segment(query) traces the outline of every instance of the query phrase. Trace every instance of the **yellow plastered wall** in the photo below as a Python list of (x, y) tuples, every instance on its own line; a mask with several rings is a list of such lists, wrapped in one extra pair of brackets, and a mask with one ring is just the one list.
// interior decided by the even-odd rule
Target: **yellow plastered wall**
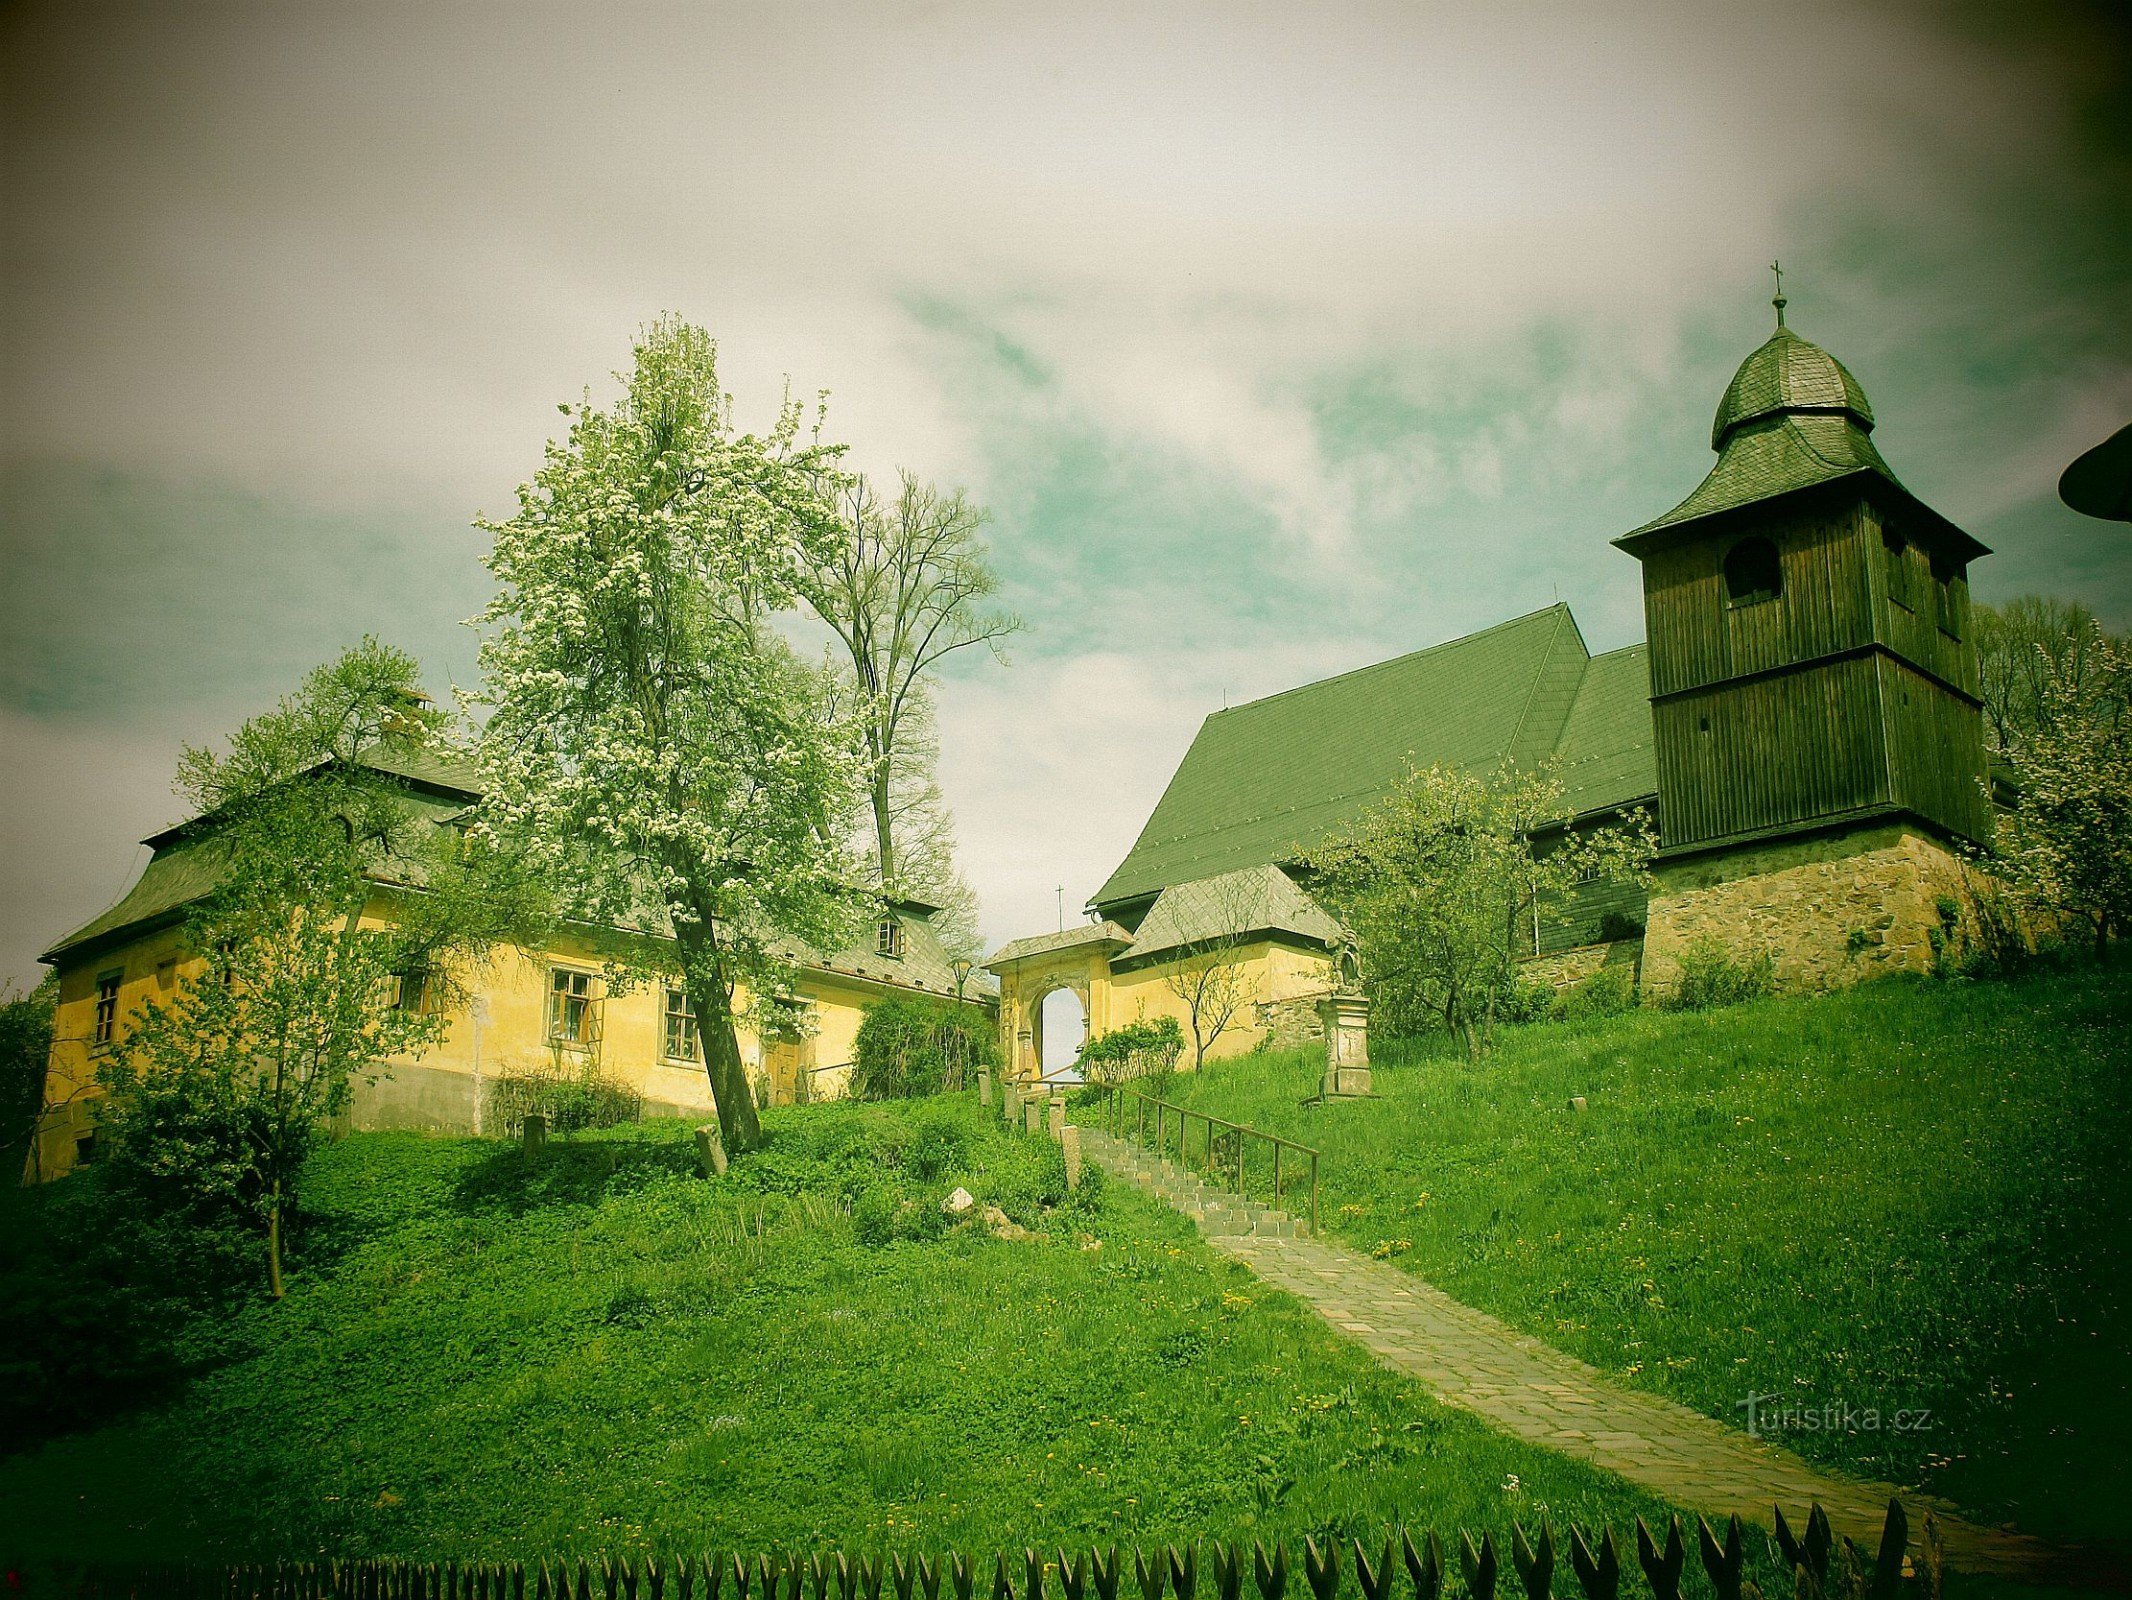
[[(1266, 1008), (1282, 1005), (1310, 1004), (1330, 991), (1331, 965), (1325, 956), (1276, 941), (1260, 941), (1244, 948), (1240, 960), (1244, 998), (1221, 1033), (1207, 1048), (1208, 1060), (1221, 1059), (1250, 1052), (1266, 1040)], [(1187, 1042), (1180, 1065), (1190, 1067), (1192, 1030), (1189, 1003), (1168, 983), (1176, 963), (1157, 963), (1110, 974), (1111, 1026), (1124, 1026), (1137, 1021), (1174, 1017)]]
[[(665, 983), (652, 980), (609, 994), (601, 977), (604, 959), (593, 942), (564, 939), (542, 950), (501, 947), (473, 969), (454, 974), (463, 997), (450, 1003), (442, 1036), (418, 1055), (390, 1061), (377, 1079), (357, 1084), (349, 1122), (356, 1128), (393, 1127), (458, 1132), (473, 1128), (476, 1102), (500, 1076), (513, 1073), (597, 1072), (640, 1093), (646, 1115), (710, 1116), (714, 1106), (701, 1060), (673, 1060), (664, 1054)], [(24, 1168), (24, 1181), (39, 1181), (70, 1171), (95, 1128), (96, 1068), (110, 1051), (94, 1042), (97, 982), (110, 973), (120, 976), (117, 1034), (152, 995), (167, 994), (201, 965), (186, 949), (182, 927), (171, 927), (60, 965), (54, 1043), (47, 1070), (45, 1109)], [(797, 1049), (812, 1098), (831, 1098), (847, 1093), (857, 1032), (867, 1007), (894, 990), (810, 969), (801, 981), (813, 1032)], [(551, 980), (557, 967), (588, 973), (596, 1001), (595, 1042), (586, 1048), (560, 1042), (550, 1035)], [(752, 1079), (769, 1089), (767, 1054), (752, 1027), (738, 1029), (741, 1055)], [(381, 902), (364, 919), (377, 926), (390, 912)], [(471, 1001), (485, 1002), (486, 1019), (476, 1028)], [(736, 995), (736, 1009), (746, 1014), (745, 990)]]

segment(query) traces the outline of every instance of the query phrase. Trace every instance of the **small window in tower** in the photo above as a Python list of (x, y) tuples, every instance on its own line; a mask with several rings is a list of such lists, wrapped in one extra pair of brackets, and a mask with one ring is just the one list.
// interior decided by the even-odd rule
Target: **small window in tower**
[(1781, 563), (1776, 546), (1769, 539), (1756, 537), (1744, 540), (1732, 547), (1725, 557), (1723, 571), (1728, 602), (1734, 608), (1778, 599), (1782, 584)]
[(107, 1046), (115, 1043), (122, 972), (114, 971), (99, 975), (96, 985), (93, 1019), (93, 1041), (96, 1046)]
[(1940, 630), (1951, 638), (1960, 639), (1959, 610), (1959, 597), (1956, 586), (1963, 574), (1961, 564), (1947, 557), (1935, 556), (1930, 564), (1935, 587), (1936, 618)]
[(1890, 601), (1906, 610), (1915, 609), (1911, 589), (1907, 542), (1899, 531), (1883, 528), (1882, 534), (1887, 576), (1887, 589)]

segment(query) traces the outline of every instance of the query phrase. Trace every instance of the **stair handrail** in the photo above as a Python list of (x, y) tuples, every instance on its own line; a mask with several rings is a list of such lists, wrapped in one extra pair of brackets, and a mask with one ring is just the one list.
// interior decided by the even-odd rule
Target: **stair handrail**
[[(1271, 1148), (1273, 1207), (1279, 1210), (1283, 1202), (1281, 1156), (1284, 1149), (1307, 1161), (1309, 1182), (1308, 1233), (1314, 1238), (1318, 1231), (1318, 1148), (1163, 1099), (1126, 1084), (1095, 1084), (1105, 1095), (1112, 1136), (1126, 1139), (1127, 1099), (1139, 1102), (1134, 1115), (1133, 1143), (1151, 1148), (1160, 1159), (1166, 1150), (1166, 1129), (1174, 1115), (1178, 1163), (1189, 1172), (1194, 1169), (1187, 1155), (1190, 1123), (1195, 1119), (1206, 1125), (1202, 1172), (1226, 1188), (1232, 1187), (1241, 1199), (1250, 1200), (1244, 1140), (1260, 1141)], [(1214, 1162), (1214, 1142), (1217, 1129), (1237, 1135), (1233, 1170), (1225, 1173)], [(1147, 1135), (1150, 1110), (1154, 1121), (1154, 1135), (1151, 1145)]]

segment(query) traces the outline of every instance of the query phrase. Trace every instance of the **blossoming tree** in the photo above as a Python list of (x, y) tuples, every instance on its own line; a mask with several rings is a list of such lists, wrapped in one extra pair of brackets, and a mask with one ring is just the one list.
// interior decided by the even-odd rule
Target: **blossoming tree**
[(756, 1144), (760, 1132), (735, 1033), (740, 1000), (765, 1009), (792, 995), (802, 954), (842, 946), (863, 910), (841, 843), (865, 770), (854, 710), (774, 629), (840, 540), (827, 486), (835, 484), (837, 451), (803, 430), (802, 408), (787, 400), (767, 436), (737, 432), (717, 379), (714, 343), (703, 330), (669, 317), (643, 331), (618, 404), (563, 406), (571, 421), (507, 521), (482, 521), (494, 541), (488, 564), (501, 587), (483, 614), (484, 760), (499, 824), (525, 836), (577, 914), (621, 927), (669, 922), (727, 1149)]

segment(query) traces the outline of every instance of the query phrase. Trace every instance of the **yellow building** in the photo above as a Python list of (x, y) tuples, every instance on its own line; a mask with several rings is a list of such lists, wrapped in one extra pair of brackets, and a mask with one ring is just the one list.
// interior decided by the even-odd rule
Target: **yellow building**
[[(713, 1104), (685, 997), (677, 987), (656, 981), (609, 994), (603, 975), (618, 941), (646, 936), (587, 926), (565, 933), (544, 949), (500, 948), (477, 970), (459, 975), (466, 998), (453, 1006), (443, 1038), (416, 1058), (390, 1061), (378, 1077), (357, 1084), (348, 1120), (353, 1127), (467, 1132), (492, 1123), (500, 1081), (536, 1077), (601, 1077), (641, 1096), (643, 1115), (708, 1116)], [(186, 941), (185, 916), (215, 880), (200, 828), (180, 825), (144, 840), (153, 853), (140, 878), (119, 902), (40, 957), (56, 969), (59, 989), (43, 1110), (23, 1178), (28, 1182), (59, 1175), (94, 1153), (98, 1066), (122, 1039), (131, 1017), (201, 967)], [(766, 1040), (744, 1026), (739, 1043), (759, 1100), (767, 1105), (834, 1097), (847, 1092), (859, 1024), (868, 1008), (888, 995), (954, 999), (957, 976), (932, 927), (933, 906), (901, 898), (887, 905), (863, 946), (805, 960), (799, 992), (805, 1011), (788, 1038)], [(479, 799), (478, 778), (463, 764), (397, 756), (368, 763), (403, 789), (410, 805), (442, 821)], [(382, 882), (365, 916), (373, 923), (391, 918), (395, 888)], [(402, 1004), (435, 1004), (435, 993), (418, 982), (403, 986)], [(964, 982), (973, 1005), (989, 999)]]

